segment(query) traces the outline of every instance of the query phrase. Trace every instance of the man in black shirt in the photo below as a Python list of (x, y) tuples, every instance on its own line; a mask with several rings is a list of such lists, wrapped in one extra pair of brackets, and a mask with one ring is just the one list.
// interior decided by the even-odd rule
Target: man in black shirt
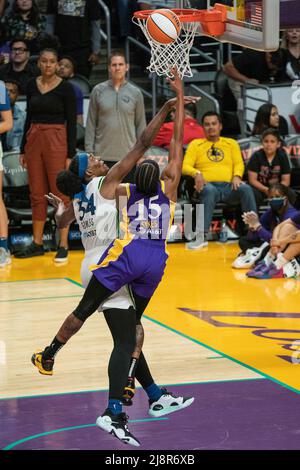
[(11, 49), (11, 61), (7, 64), (0, 66), (0, 79), (4, 81), (8, 81), (11, 79), (18, 82), (20, 86), (20, 93), (25, 95), (27, 83), (30, 79), (39, 75), (39, 71), (38, 66), (29, 62), (30, 54), (29, 47), (27, 41), (23, 39), (16, 38), (11, 41), (10, 45)]
[(89, 77), (93, 65), (99, 63), (99, 54), (101, 45), (100, 24), (101, 9), (97, 0), (48, 0), (47, 7), (47, 14), (48, 32), (55, 34), (58, 38), (61, 44), (60, 53), (66, 55), (73, 57), (77, 64), (77, 73)]

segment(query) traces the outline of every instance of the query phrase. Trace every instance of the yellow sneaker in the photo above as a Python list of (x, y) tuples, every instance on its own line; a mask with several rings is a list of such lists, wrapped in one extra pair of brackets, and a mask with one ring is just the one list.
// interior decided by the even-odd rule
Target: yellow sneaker
[(53, 375), (53, 370), (54, 360), (52, 359), (43, 360), (43, 352), (37, 352), (32, 355), (31, 360), (32, 364), (37, 367), (40, 373), (44, 375)]

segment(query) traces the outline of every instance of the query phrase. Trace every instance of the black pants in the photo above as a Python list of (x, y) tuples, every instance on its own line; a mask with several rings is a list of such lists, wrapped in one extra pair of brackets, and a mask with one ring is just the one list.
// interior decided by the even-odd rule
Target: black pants
[[(135, 347), (136, 337), (136, 325), (140, 323), (141, 317), (151, 298), (141, 298), (134, 293), (135, 309), (131, 308), (127, 310), (121, 309), (109, 309), (104, 312), (105, 317), (114, 341), (114, 347), (110, 359), (108, 368), (109, 378), (109, 398), (122, 400), (123, 390), (126, 384), (131, 357)], [(77, 318), (84, 322), (87, 318), (95, 312), (98, 308), (113, 292), (108, 289), (93, 276), (92, 277), (79, 304), (73, 313)], [(141, 353), (136, 372), (136, 378), (144, 388), (153, 382), (148, 366), (143, 354)]]

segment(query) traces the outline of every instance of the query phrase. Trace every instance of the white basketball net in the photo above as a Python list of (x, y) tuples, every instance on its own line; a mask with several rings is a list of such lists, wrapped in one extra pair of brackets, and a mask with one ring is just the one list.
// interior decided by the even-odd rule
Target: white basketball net
[(171, 70), (175, 65), (181, 78), (185, 77), (192, 77), (193, 75), (190, 67), (189, 58), (189, 53), (192, 46), (195, 34), (199, 24), (199, 22), (181, 23), (181, 34), (172, 44), (160, 44), (155, 42), (150, 36), (146, 27), (146, 23), (147, 19), (144, 19), (133, 17), (132, 21), (142, 29), (151, 47), (151, 54), (150, 65), (146, 68), (151, 72), (156, 72), (158, 76), (167, 76), (172, 79), (173, 77)]

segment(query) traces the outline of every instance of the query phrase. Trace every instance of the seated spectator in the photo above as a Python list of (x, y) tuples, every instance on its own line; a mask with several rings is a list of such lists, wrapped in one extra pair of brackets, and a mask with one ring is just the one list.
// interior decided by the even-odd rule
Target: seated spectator
[(298, 211), (288, 219), (282, 222), (274, 229), (273, 236), (271, 240), (271, 248), (262, 261), (257, 264), (254, 269), (245, 274), (249, 277), (258, 279), (289, 278), (297, 278), (300, 274), (299, 256), (300, 254), (300, 212)]
[(270, 243), (273, 231), (277, 225), (295, 215), (297, 211), (293, 206), (289, 200), (289, 192), (287, 187), (279, 182), (271, 185), (268, 191), (268, 199), (270, 208), (265, 211), (260, 218), (253, 212), (244, 213), (242, 217), (245, 223), (248, 225), (249, 229), (245, 236), (240, 237), (239, 246), (242, 250), (231, 266), (238, 269), (252, 267), (254, 263), (260, 260), (270, 248)]
[(281, 183), (288, 187), (290, 187), (291, 169), (287, 154), (283, 148), (281, 148), (280, 135), (276, 129), (269, 128), (264, 131), (262, 135), (262, 149), (256, 151), (251, 157), (247, 166), (249, 184), (252, 186), (258, 209), (268, 195), (270, 185), (276, 183)]
[[(205, 137), (204, 131), (202, 126), (198, 124), (196, 119), (197, 111), (196, 105), (193, 103), (185, 105), (184, 131), (183, 146), (188, 145), (192, 140)], [(154, 146), (165, 147), (169, 147), (173, 133), (174, 126), (175, 110), (173, 109), (170, 114), (171, 121), (163, 124), (160, 129), (153, 143)]]
[(24, 128), (26, 117), (26, 112), (19, 107), (16, 102), (20, 94), (19, 87), (19, 83), (12, 81), (5, 82), (5, 86), (9, 95), (10, 103), (13, 115), (13, 128), (7, 132), (2, 134), (1, 137), (3, 151), (19, 151), (20, 149), (23, 136)]
[[(260, 136), (265, 129), (272, 128), (277, 129), (281, 137), (283, 138), (288, 135), (289, 131), (288, 130), (288, 126), (286, 120), (281, 116), (279, 116), (278, 108), (274, 104), (266, 103), (261, 106), (258, 110), (255, 119), (252, 135)], [(283, 140), (282, 138), (282, 143), (284, 143)]]
[(8, 63), (10, 59), (10, 54), (11, 52), (9, 44), (5, 39), (4, 35), (0, 25), (0, 65)]
[(290, 29), (285, 31), (284, 31), (283, 35), (280, 49), (274, 54), (272, 54), (272, 62), (278, 67), (279, 71), (278, 73), (283, 81), (292, 81), (296, 80), (300, 78), (300, 29)]
[(37, 42), (38, 37), (46, 28), (46, 18), (38, 12), (39, 10), (35, 0), (15, 0), (12, 7), (12, 11), (6, 14), (0, 21), (1, 26), (4, 28), (6, 40), (9, 41), (17, 37), (27, 40), (31, 53), (38, 53)]
[(223, 67), (223, 71), (228, 77), (228, 84), (237, 101), (242, 97), (242, 90), (241, 88), (244, 83), (251, 83), (256, 84), (270, 82), (271, 77), (276, 78), (277, 67), (271, 61), (271, 54), (267, 52), (255, 51), (246, 48), (242, 53), (233, 57), (232, 61), (228, 61)]
[[(60, 59), (58, 64), (59, 66), (57, 73), (58, 76), (64, 79), (68, 79), (74, 77), (76, 69), (76, 65), (75, 61), (72, 57), (68, 56), (62, 56)], [(77, 117), (77, 123), (83, 125), (83, 100), (84, 102), (83, 94), (79, 86), (71, 82), (72, 87), (73, 86), (76, 97)]]
[(0, 79), (4, 81), (12, 80), (17, 81), (20, 85), (20, 93), (25, 95), (27, 83), (30, 79), (39, 75), (39, 70), (36, 64), (32, 64), (29, 62), (30, 54), (28, 43), (26, 40), (16, 38), (10, 42), (11, 52), (11, 61), (4, 65), (0, 66)]
[(193, 183), (197, 192), (200, 192), (200, 201), (204, 206), (204, 235), (201, 231), (200, 224), (203, 222), (197, 218), (196, 227), (196, 240), (187, 244), (189, 249), (199, 249), (207, 245), (207, 238), (213, 214), (215, 207), (218, 202), (224, 202), (233, 205), (241, 204), (243, 212), (252, 211), (256, 212), (256, 205), (254, 195), (251, 187), (242, 181), (244, 170), (244, 165), (240, 149), (238, 143), (232, 139), (221, 137), (222, 124), (220, 116), (214, 112), (207, 112), (203, 117), (202, 122), (206, 138), (193, 140), (189, 145), (186, 152), (183, 163), (182, 173), (193, 178)]
[(101, 13), (101, 9), (97, 0), (47, 0), (47, 28), (48, 32), (57, 36), (61, 44), (60, 53), (65, 54), (74, 58), (77, 64), (77, 73), (89, 78), (93, 66), (99, 63), (99, 58), (101, 46), (100, 23)]

